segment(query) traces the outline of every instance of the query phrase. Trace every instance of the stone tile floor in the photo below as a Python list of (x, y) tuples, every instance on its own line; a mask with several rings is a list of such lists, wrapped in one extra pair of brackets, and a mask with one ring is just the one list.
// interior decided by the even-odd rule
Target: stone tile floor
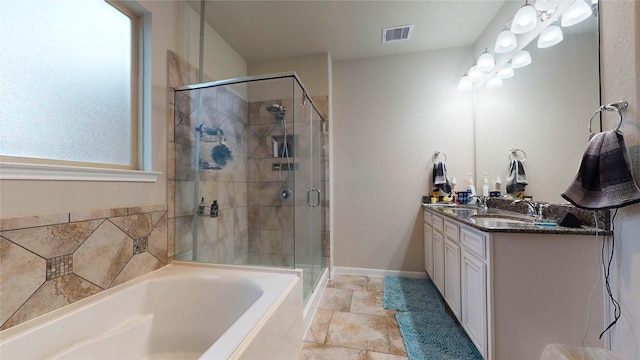
[(328, 284), (320, 303), (309, 330), (306, 335), (303, 347), (297, 360), (408, 360), (401, 334), (394, 316), (395, 311), (384, 309), (382, 305), (384, 277), (379, 277), (338, 274)]

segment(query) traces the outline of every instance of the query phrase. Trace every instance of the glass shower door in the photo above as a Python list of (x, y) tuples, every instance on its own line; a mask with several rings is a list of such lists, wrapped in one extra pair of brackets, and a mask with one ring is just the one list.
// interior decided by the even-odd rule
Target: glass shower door
[(296, 116), (295, 125), (295, 149), (297, 165), (295, 173), (296, 194), (295, 215), (295, 267), (303, 270), (303, 291), (305, 303), (311, 293), (324, 267), (322, 258), (323, 213), (323, 199), (324, 193), (321, 186), (323, 165), (322, 159), (322, 119), (316, 111), (301, 88), (295, 88), (295, 96)]

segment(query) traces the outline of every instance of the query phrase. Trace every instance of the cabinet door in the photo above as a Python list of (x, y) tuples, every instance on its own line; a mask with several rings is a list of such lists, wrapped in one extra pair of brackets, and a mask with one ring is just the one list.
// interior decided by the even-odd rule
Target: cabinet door
[(444, 250), (445, 254), (444, 264), (445, 268), (444, 274), (445, 278), (444, 284), (445, 290), (444, 297), (454, 315), (460, 320), (460, 308), (461, 304), (460, 283), (460, 246), (447, 238), (445, 241), (445, 246)]
[(468, 335), (484, 358), (487, 358), (487, 337), (488, 325), (487, 321), (488, 317), (487, 306), (487, 282), (486, 275), (487, 271), (486, 264), (465, 250), (462, 250), (462, 318), (461, 322)]
[(444, 294), (444, 239), (442, 234), (436, 231), (433, 231), (433, 281), (436, 286), (440, 291), (441, 294)]
[(429, 276), (433, 279), (434, 274), (433, 273), (433, 230), (430, 224), (424, 223), (424, 259), (425, 269)]

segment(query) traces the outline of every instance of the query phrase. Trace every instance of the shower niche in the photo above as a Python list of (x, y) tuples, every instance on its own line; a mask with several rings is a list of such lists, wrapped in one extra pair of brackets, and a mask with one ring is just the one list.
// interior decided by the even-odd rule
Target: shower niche
[[(327, 195), (325, 189), (324, 119), (297, 75), (293, 73), (279, 73), (184, 86), (175, 90), (174, 168), (175, 256), (177, 260), (243, 265), (296, 268), (303, 270), (303, 285), (305, 302), (326, 268), (327, 251), (322, 252), (326, 231)], [(198, 204), (203, 196), (207, 204), (216, 199), (219, 205), (218, 218), (197, 217)]]
[(294, 158), (294, 153), (293, 151), (295, 147), (294, 145), (295, 143), (294, 137), (290, 135), (285, 136), (283, 135), (274, 135), (271, 137), (272, 141), (272, 154), (274, 158)]

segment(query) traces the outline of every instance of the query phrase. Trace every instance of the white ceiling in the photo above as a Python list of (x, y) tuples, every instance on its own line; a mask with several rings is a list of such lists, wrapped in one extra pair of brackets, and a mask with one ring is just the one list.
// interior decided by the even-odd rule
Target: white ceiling
[[(262, 61), (330, 52), (334, 61), (374, 57), (472, 45), (503, 4), (505, 0), (373, 1), (358, 0), (350, 1), (307, 0), (287, 1), (245, 1), (241, 0), (229, 1), (207, 0), (205, 4), (205, 20), (249, 63)], [(411, 40), (385, 44), (381, 42), (382, 28), (413, 24), (414, 28)], [(199, 1), (189, 1), (190, 5), (199, 12)]]

